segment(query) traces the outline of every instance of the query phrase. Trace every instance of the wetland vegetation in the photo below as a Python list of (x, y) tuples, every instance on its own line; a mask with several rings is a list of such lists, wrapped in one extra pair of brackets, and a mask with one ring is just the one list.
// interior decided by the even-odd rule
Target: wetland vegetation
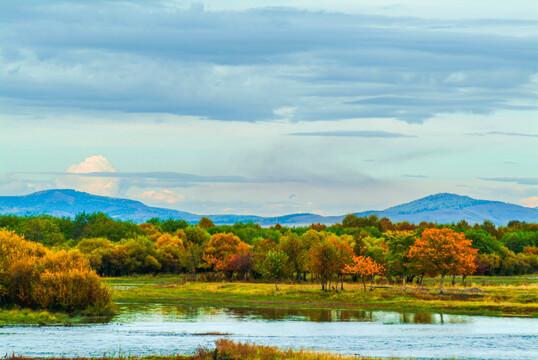
[[(141, 225), (114, 220), (103, 214), (82, 214), (75, 218), (0, 216), (0, 249), (3, 255), (0, 262), (0, 325), (13, 330), (13, 340), (30, 330), (14, 330), (13, 325), (78, 325), (103, 322), (109, 324), (91, 328), (104, 336), (124, 321), (135, 326), (125, 339), (137, 355), (152, 355), (137, 347), (149, 337), (180, 336), (191, 353), (199, 343), (210, 349), (176, 358), (256, 358), (293, 359), (313, 358), (342, 359), (341, 355), (315, 354), (307, 351), (283, 350), (265, 346), (273, 343), (256, 322), (251, 326), (261, 345), (243, 344), (254, 340), (248, 335), (235, 333), (255, 319), (273, 322), (327, 322), (373, 322), (383, 327), (386, 321), (402, 324), (452, 324), (451, 316), (538, 317), (538, 249), (536, 224), (512, 222), (507, 227), (496, 227), (489, 223), (470, 226), (464, 222), (442, 225), (427, 223), (392, 223), (387, 219), (346, 217), (343, 223), (328, 227), (318, 224), (300, 228), (271, 227), (262, 228), (255, 224), (215, 225), (207, 218), (194, 225), (182, 221), (153, 219)], [(218, 328), (199, 326), (186, 335), (174, 327), (169, 335), (157, 329), (170, 327), (162, 322), (168, 311), (188, 311), (181, 321), (199, 321), (198, 309), (214, 309), (217, 319), (229, 319)], [(336, 335), (332, 343), (342, 346), (333, 349), (331, 344), (320, 346), (320, 339), (300, 340), (313, 349), (335, 350), (347, 354), (355, 350), (340, 341), (342, 335)], [(494, 334), (491, 338), (501, 343), (511, 336), (521, 336), (522, 349), (536, 334)], [(87, 330), (82, 327), (72, 332), (74, 349), (80, 347), (79, 336)], [(293, 347), (290, 339), (283, 337), (277, 345), (287, 348)], [(180, 344), (154, 348), (182, 352)], [(368, 337), (369, 331), (357, 325), (356, 330)], [(217, 354), (212, 343), (222, 337), (228, 339), (217, 343)], [(440, 344), (432, 343), (433, 348), (423, 349), (425, 355)], [(378, 353), (374, 347), (369, 354), (376, 357)], [(326, 325), (311, 331), (326, 331)], [(177, 314), (165, 321), (177, 321)], [(469, 341), (467, 349), (477, 348)], [(500, 329), (511, 326), (507, 324), (496, 326)], [(496, 351), (506, 351), (502, 344)], [(396, 337), (385, 341), (401, 341)], [(401, 352), (407, 357), (415, 353)], [(140, 331), (141, 338), (132, 337)], [(246, 323), (233, 324), (238, 319)]]

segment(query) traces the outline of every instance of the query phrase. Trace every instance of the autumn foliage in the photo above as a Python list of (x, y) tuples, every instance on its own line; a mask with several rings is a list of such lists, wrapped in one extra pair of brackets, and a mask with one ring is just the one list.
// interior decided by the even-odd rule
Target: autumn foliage
[[(6, 254), (0, 261), (3, 265), (1, 294), (4, 302), (8, 290), (6, 283), (18, 284), (20, 303), (30, 302), (31, 292), (38, 288), (25, 286), (25, 282), (38, 283), (24, 274), (34, 274), (34, 267), (44, 271), (43, 257), (53, 258), (51, 249), (72, 250), (61, 252), (54, 261), (58, 263), (72, 256), (71, 263), (86, 262), (101, 276), (116, 276), (159, 273), (188, 274), (189, 279), (206, 281), (221, 280), (260, 280), (318, 282), (324, 290), (342, 289), (345, 281), (371, 281), (377, 278), (391, 284), (400, 283), (405, 290), (407, 284), (422, 284), (425, 277), (452, 277), (452, 284), (459, 276), (463, 282), (468, 274), (491, 275), (514, 275), (538, 272), (538, 224), (513, 221), (506, 226), (496, 226), (489, 221), (471, 225), (464, 221), (454, 224), (441, 225), (429, 222), (414, 224), (405, 221), (396, 223), (386, 218), (378, 219), (374, 214), (364, 218), (352, 214), (345, 217), (340, 224), (328, 226), (321, 224), (299, 227), (275, 226), (267, 228), (255, 223), (239, 223), (231, 225), (216, 225), (208, 218), (201, 219), (198, 224), (176, 219), (163, 220), (154, 218), (143, 224), (115, 220), (102, 213), (87, 214), (81, 213), (74, 219), (45, 216), (24, 216), (0, 215), (0, 228), (5, 228), (29, 241), (24, 250), (15, 247), (9, 251), (26, 251), (27, 255), (16, 257), (10, 263), (10, 269), (16, 276), (6, 277)], [(54, 283), (67, 280), (58, 276), (63, 270), (52, 277), (50, 270), (43, 278), (43, 282)], [(56, 303), (55, 299), (43, 295), (42, 303)], [(375, 276), (370, 270), (374, 263), (378, 266)], [(63, 288), (54, 291), (63, 294)]]
[(366, 279), (370, 278), (371, 282), (371, 287), (372, 289), (373, 281), (374, 277), (383, 273), (385, 270), (383, 266), (377, 263), (372, 259), (368, 257), (360, 256), (353, 256), (353, 263), (344, 267), (344, 273), (349, 274), (355, 275), (362, 279), (365, 291), (366, 289)]
[(47, 249), (43, 245), (25, 240), (12, 232), (5, 230), (0, 230), (0, 305), (18, 305), (26, 307), (70, 311), (90, 310), (93, 314), (107, 311), (111, 304), (111, 296), (109, 290), (100, 280), (85, 257), (77, 250), (55, 252)]
[(472, 273), (476, 270), (475, 260), (478, 250), (471, 247), (472, 241), (466, 238), (463, 233), (458, 233), (451, 229), (445, 228), (441, 229), (429, 228), (423, 231), (421, 237), (415, 239), (415, 244), (409, 248), (409, 256), (412, 260), (417, 272), (421, 272), (428, 276), (441, 276), (440, 285), (441, 294), (443, 291), (442, 286), (445, 275), (460, 275), (464, 276)]

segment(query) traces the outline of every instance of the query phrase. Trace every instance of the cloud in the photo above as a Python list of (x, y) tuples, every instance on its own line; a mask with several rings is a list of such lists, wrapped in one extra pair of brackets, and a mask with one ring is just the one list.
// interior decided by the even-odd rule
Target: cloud
[(538, 207), (538, 196), (534, 196), (532, 197), (531, 197), (523, 199), (520, 200), (520, 203), (527, 207), (536, 208)]
[(369, 130), (355, 131), (347, 131), (343, 130), (341, 131), (329, 131), (307, 132), (300, 132), (288, 134), (294, 136), (314, 136), (337, 137), (352, 137), (375, 138), (392, 138), (411, 137), (415, 137), (415, 136), (398, 133), (389, 132), (383, 131), (373, 131)]
[(428, 176), (422, 175), (416, 175), (407, 174), (403, 175), (403, 177), (414, 178), (428, 178)]
[(101, 172), (98, 171), (94, 172), (87, 172), (80, 176), (89, 177), (108, 177), (122, 179), (142, 179), (157, 180), (165, 182), (180, 183), (193, 183), (216, 182), (243, 182), (247, 181), (243, 177), (237, 176), (206, 176), (176, 172), (115, 172), (117, 171), (109, 172)]
[(162, 190), (158, 191), (152, 190), (142, 192), (140, 197), (143, 199), (147, 199), (168, 204), (174, 204), (185, 200), (185, 197), (183, 195), (174, 193), (173, 191), (167, 190)]
[(56, 186), (62, 188), (71, 188), (93, 194), (107, 196), (112, 196), (117, 195), (119, 182), (117, 178), (102, 175), (114, 173), (118, 170), (102, 155), (95, 155), (87, 158), (80, 163), (69, 166), (63, 176), (56, 177)]
[(538, 137), (538, 134), (530, 133), (512, 132), (494, 131), (490, 131), (488, 132), (484, 132), (468, 133), (467, 135), (477, 136), (496, 135), (510, 136), (527, 137)]
[(529, 177), (525, 178), (511, 177), (495, 177), (491, 178), (481, 177), (480, 179), (488, 181), (507, 182), (513, 182), (522, 185), (538, 185), (538, 178)]
[(85, 174), (92, 173), (103, 173), (118, 172), (115, 168), (105, 157), (101, 155), (87, 157), (83, 162), (69, 166), (66, 170), (67, 173)]
[[(0, 95), (13, 110), (33, 107), (94, 109), (135, 113), (167, 113), (230, 121), (308, 121), (359, 118), (395, 118), (411, 123), (419, 123), (438, 114), (460, 112), (486, 115), (503, 109), (533, 110), (535, 97), (533, 77), (538, 71), (535, 49), (538, 44), (535, 36), (518, 36), (516, 28), (526, 32), (534, 23), (521, 20), (428, 20), (409, 17), (379, 16), (333, 11), (311, 11), (288, 7), (233, 10), (209, 10), (199, 5), (183, 9), (170, 1), (146, 3), (112, 2), (66, 2), (61, 5), (46, 2), (33, 7), (23, 1), (2, 5), (0, 24), (4, 30), (0, 35)], [(512, 30), (501, 35), (493, 30), (500, 27)]]

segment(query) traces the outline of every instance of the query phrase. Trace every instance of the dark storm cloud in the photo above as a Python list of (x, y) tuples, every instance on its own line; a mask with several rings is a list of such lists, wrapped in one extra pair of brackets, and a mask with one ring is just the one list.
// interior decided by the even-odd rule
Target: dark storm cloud
[(67, 107), (132, 112), (154, 112), (199, 116), (219, 120), (256, 121), (278, 119), (275, 110), (285, 107), (295, 107), (291, 120), (328, 120), (371, 117), (396, 118), (412, 123), (420, 122), (439, 113), (461, 112), (487, 114), (500, 109), (536, 109), (513, 104), (517, 101), (531, 102), (536, 96), (527, 85), (538, 70), (538, 42), (536, 37), (487, 35), (471, 32), (461, 33), (461, 28), (486, 27), (497, 24), (528, 27), (536, 24), (526, 21), (451, 21), (435, 22), (417, 19), (304, 11), (290, 8), (270, 8), (242, 11), (208, 11), (198, 4), (186, 9), (173, 8), (166, 2), (64, 2), (20, 1), (0, 4), (1, 48), (0, 95), (4, 103), (13, 106)]

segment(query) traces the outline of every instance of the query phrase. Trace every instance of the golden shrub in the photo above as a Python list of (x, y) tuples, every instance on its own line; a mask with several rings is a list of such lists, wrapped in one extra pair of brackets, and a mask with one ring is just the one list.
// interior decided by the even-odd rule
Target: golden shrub
[(101, 282), (99, 277), (90, 266), (88, 261), (78, 250), (62, 251), (51, 251), (38, 244), (28, 241), (12, 232), (0, 229), (0, 304), (11, 305), (9, 304), (38, 308), (55, 309), (69, 311), (76, 311), (90, 308), (95, 312), (105, 312), (111, 307), (111, 297), (109, 289)]

